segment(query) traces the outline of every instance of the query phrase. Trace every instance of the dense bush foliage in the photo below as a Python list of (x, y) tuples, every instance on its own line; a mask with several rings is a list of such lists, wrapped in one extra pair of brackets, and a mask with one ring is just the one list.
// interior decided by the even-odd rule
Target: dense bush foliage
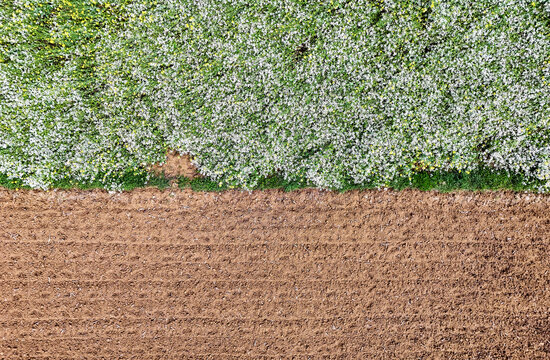
[(308, 181), (320, 187), (342, 188), (345, 184), (376, 183), (383, 186), (398, 177), (411, 176), (418, 171), (470, 171), (486, 166), (547, 182), (540, 190), (550, 190), (550, 1), (490, 0), (379, 0), (375, 1), (331, 0), (126, 0), (113, 3), (103, 0), (3, 0), (0, 12), (0, 172), (33, 187), (44, 187), (68, 177), (81, 181), (100, 181), (110, 188), (119, 188), (123, 175), (143, 173), (145, 164), (163, 160), (167, 147), (193, 155), (202, 174), (227, 185), (253, 187), (270, 175), (279, 174), (289, 181)]

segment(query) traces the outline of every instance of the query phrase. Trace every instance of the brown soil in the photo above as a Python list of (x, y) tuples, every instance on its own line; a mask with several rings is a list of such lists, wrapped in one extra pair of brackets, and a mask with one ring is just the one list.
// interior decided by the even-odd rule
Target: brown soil
[(174, 151), (169, 151), (167, 154), (167, 158), (165, 164), (156, 164), (151, 166), (149, 170), (158, 175), (163, 173), (168, 178), (176, 178), (181, 176), (185, 176), (189, 178), (202, 177), (202, 175), (198, 173), (196, 168), (191, 162), (190, 156), (186, 154), (182, 155)]
[(321, 359), (550, 359), (550, 197), (508, 193), (460, 193), (450, 194), (379, 191), (336, 193), (314, 190), (285, 193), (281, 191), (204, 193), (176, 190), (143, 189), (128, 193), (109, 194), (101, 191), (0, 191), (0, 359), (238, 359), (266, 358)]

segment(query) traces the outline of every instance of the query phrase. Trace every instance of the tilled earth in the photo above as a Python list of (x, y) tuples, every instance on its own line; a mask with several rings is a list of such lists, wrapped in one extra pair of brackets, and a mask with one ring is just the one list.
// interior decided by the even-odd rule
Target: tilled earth
[(0, 191), (0, 359), (281, 359), (550, 359), (550, 196), (504, 192), (442, 194), (435, 192), (354, 191), (341, 194), (310, 189), (287, 193), (281, 191), (200, 193), (184, 190), (143, 189), (113, 194), (101, 191)]

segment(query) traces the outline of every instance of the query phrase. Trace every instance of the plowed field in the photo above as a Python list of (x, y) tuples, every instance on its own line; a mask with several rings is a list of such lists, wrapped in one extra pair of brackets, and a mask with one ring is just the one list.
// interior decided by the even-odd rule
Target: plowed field
[(441, 194), (434, 192), (355, 191), (339, 194), (319, 190), (204, 193), (181, 190), (142, 189), (113, 195), (102, 191), (0, 191), (0, 359), (319, 359), (550, 359), (550, 196), (507, 193), (469, 193)]

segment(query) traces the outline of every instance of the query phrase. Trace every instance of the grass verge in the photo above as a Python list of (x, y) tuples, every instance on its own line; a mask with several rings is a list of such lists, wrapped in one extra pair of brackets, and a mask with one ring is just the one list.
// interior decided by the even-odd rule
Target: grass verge
[[(447, 172), (425, 172), (417, 173), (410, 178), (401, 178), (391, 183), (386, 187), (394, 190), (417, 189), (424, 191), (436, 190), (440, 192), (448, 192), (460, 190), (480, 191), (487, 190), (504, 190), (536, 192), (536, 189), (542, 182), (530, 181), (520, 174), (510, 174), (504, 171), (492, 171), (488, 169), (480, 169), (469, 173)], [(162, 175), (151, 175), (148, 181), (144, 174), (127, 174), (122, 177), (123, 183), (122, 191), (127, 191), (148, 186), (163, 189), (170, 187), (170, 179)], [(178, 187), (182, 189), (189, 188), (195, 191), (217, 192), (233, 189), (227, 186), (206, 178), (197, 178), (191, 179), (182, 176), (178, 178)], [(287, 192), (300, 189), (315, 187), (310, 182), (290, 182), (278, 176), (273, 176), (262, 180), (254, 190), (281, 189)], [(54, 184), (50, 189), (78, 189), (83, 190), (104, 188), (99, 181), (89, 183), (83, 183), (68, 179)], [(31, 189), (30, 187), (23, 185), (22, 181), (9, 179), (6, 175), (0, 174), (0, 187), (13, 190), (26, 189)], [(351, 190), (358, 190), (377, 189), (378, 187), (373, 184), (354, 185), (350, 181), (344, 188), (336, 191), (343, 192)]]
[[(416, 189), (423, 191), (436, 190), (442, 192), (448, 192), (460, 190), (478, 191), (489, 190), (499, 190), (526, 191), (535, 192), (537, 187), (541, 185), (541, 182), (529, 180), (519, 174), (510, 174), (504, 171), (492, 171), (488, 169), (481, 169), (468, 173), (455, 171), (451, 172), (425, 172), (417, 173), (410, 178), (401, 178), (391, 183), (387, 187), (395, 190)], [(219, 191), (230, 190), (229, 187), (205, 178), (199, 178), (191, 179), (180, 176), (178, 183), (180, 188), (190, 188), (195, 191)], [(273, 177), (263, 179), (255, 190), (259, 190), (279, 188), (286, 192), (304, 188), (315, 187), (310, 183), (303, 183), (289, 182), (280, 177)], [(344, 188), (336, 191), (343, 192), (356, 189), (360, 190), (377, 189), (378, 187), (372, 183), (359, 185), (354, 184), (350, 181)]]
[[(170, 179), (163, 176), (157, 176), (151, 175), (148, 181), (145, 174), (126, 174), (121, 177), (123, 185), (121, 190), (127, 191), (148, 186), (156, 187), (160, 189), (164, 189), (170, 186)], [(78, 189), (82, 190), (97, 189), (104, 189), (104, 185), (99, 180), (89, 183), (80, 182), (70, 179), (67, 179), (55, 182), (50, 189)], [(24, 185), (22, 181), (10, 179), (4, 174), (0, 174), (0, 186), (8, 189), (15, 190), (23, 189), (30, 190), (31, 187)]]

